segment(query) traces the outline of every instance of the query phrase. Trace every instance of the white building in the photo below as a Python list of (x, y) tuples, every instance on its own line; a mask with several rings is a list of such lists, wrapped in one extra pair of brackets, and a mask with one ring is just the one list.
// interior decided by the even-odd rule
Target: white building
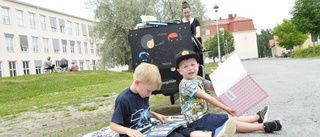
[(90, 36), (92, 36), (92, 27), (94, 23), (93, 21), (59, 12), (34, 5), (14, 0), (0, 0), (1, 13), (0, 32), (0, 77), (5, 77), (23, 75), (36, 74), (43, 73), (44, 67), (43, 68), (44, 62), (49, 55), (54, 65), (59, 66), (61, 58), (65, 57), (67, 59), (70, 67), (73, 60), (80, 68), (80, 70), (95, 70), (96, 66), (100, 59), (96, 53), (100, 43), (90, 41)]

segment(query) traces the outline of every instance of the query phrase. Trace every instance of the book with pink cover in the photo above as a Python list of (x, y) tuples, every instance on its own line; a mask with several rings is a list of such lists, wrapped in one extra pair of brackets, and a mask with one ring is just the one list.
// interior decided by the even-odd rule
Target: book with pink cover
[(259, 85), (247, 72), (244, 67), (238, 55), (235, 53), (228, 58), (225, 62), (214, 71), (214, 73), (209, 75), (216, 93), (219, 99), (227, 106), (231, 108), (236, 110), (235, 116), (240, 116), (262, 101), (269, 96)]

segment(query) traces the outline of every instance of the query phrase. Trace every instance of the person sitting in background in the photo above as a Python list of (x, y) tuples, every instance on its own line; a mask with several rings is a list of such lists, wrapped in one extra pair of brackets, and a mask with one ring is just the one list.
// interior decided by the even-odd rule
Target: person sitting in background
[(68, 61), (63, 57), (60, 62), (60, 67), (61, 67), (63, 72), (66, 72), (64, 71), (68, 70)]
[(44, 69), (51, 70), (51, 73), (56, 72), (57, 72), (55, 68), (55, 67), (54, 63), (53, 66), (50, 59), (51, 59), (50, 55), (48, 58), (47, 56), (47, 59), (44, 63)]
[(77, 65), (73, 62), (72, 61), (71, 71), (73, 72), (78, 71), (78, 67), (79, 69), (78, 65)]
[(63, 71), (61, 69), (60, 67), (59, 67), (57, 67), (56, 70), (58, 73)]

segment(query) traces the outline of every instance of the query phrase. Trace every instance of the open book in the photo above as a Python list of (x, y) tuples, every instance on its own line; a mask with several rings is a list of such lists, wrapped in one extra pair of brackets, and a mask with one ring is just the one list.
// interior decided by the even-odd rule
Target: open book
[(214, 71), (214, 73), (209, 75), (216, 93), (219, 99), (227, 106), (231, 108), (236, 110), (235, 116), (240, 116), (262, 101), (269, 96), (247, 72), (244, 67), (240, 59), (236, 53), (235, 53), (230, 57), (220, 66)]
[(184, 120), (180, 121), (167, 121), (163, 124), (161, 123), (157, 123), (159, 124), (155, 125), (147, 131), (143, 133), (144, 135), (144, 137), (165, 137), (167, 136), (173, 131), (177, 128), (186, 124), (186, 121)]

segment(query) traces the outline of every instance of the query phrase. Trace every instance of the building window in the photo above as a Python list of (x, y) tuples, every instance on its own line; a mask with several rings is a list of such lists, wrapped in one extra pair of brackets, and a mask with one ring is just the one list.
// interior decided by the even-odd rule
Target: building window
[(29, 61), (23, 61), (23, 67), (24, 75), (30, 75)]
[(51, 30), (55, 32), (57, 27), (56, 18), (54, 17), (50, 17), (51, 29), (53, 29)]
[(35, 60), (34, 62), (35, 64), (36, 74), (41, 74), (42, 60)]
[(5, 34), (6, 43), (7, 51), (14, 51), (13, 38), (14, 35), (12, 34)]
[(74, 41), (70, 41), (70, 49), (71, 53), (74, 53)]
[(65, 31), (65, 23), (64, 19), (59, 19), (60, 29), (63, 34)]
[(96, 45), (96, 52), (99, 53), (99, 46), (101, 45), (97, 44)]
[(80, 70), (84, 70), (83, 66), (84, 68), (84, 64), (83, 61), (80, 61)]
[(59, 45), (59, 40), (57, 39), (53, 39), (53, 45), (54, 47), (53, 48), (55, 53), (59, 53), (60, 48)]
[(56, 60), (56, 67), (60, 66), (60, 60)]
[(84, 42), (85, 53), (88, 53), (88, 47), (87, 42)]
[(90, 44), (91, 52), (93, 55), (94, 53), (94, 47), (93, 43)]
[(206, 35), (210, 35), (210, 29), (206, 29), (205, 34)]
[(46, 30), (46, 16), (42, 15), (40, 15), (41, 25), (41, 29)]
[(24, 52), (28, 51), (28, 39), (26, 35), (19, 35), (20, 41), (21, 52), (22, 51), (26, 51)]
[(71, 53), (74, 53), (74, 45), (70, 45)]
[(10, 24), (10, 17), (9, 8), (7, 7), (2, 7), (2, 11), (3, 23), (6, 24)]
[(39, 52), (39, 48), (38, 39), (37, 37), (32, 37), (33, 47), (33, 51), (35, 52)]
[(33, 13), (29, 13), (30, 25), (31, 28), (36, 28), (36, 24), (35, 21), (36, 23), (35, 18), (35, 14)]
[(9, 68), (10, 76), (12, 77), (13, 76), (17, 76), (16, 63), (15, 61), (9, 61)]
[(24, 26), (24, 22), (23, 11), (19, 10), (16, 10), (17, 16), (17, 22), (18, 26)]
[(96, 70), (96, 65), (95, 60), (92, 60), (93, 71), (94, 70)]
[(82, 51), (81, 48), (82, 50), (81, 46), (81, 42), (77, 42), (78, 48), (78, 53), (81, 54), (82, 52)]
[(90, 25), (88, 25), (89, 36), (91, 37), (93, 33), (92, 26)]
[(86, 24), (82, 24), (82, 30), (83, 36), (87, 36), (87, 29)]
[(48, 53), (49, 51), (49, 43), (48, 38), (43, 38), (43, 40), (44, 52)]
[(69, 34), (72, 34), (72, 22), (70, 21), (68, 21), (68, 30)]
[(59, 67), (60, 65), (60, 60), (56, 60), (56, 67)]
[(62, 40), (62, 43), (63, 53), (67, 53), (67, 40)]
[(76, 35), (80, 35), (79, 24), (80, 23), (75, 23), (75, 27)]
[(2, 77), (2, 62), (0, 60), (0, 77)]
[(41, 66), (37, 66), (35, 67), (36, 71), (36, 74), (41, 74)]
[(86, 60), (87, 70), (90, 70), (90, 60)]

